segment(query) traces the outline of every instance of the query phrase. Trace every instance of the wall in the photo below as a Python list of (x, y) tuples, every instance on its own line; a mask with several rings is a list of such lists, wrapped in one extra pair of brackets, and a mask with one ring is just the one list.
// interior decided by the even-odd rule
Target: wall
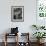
[[(5, 32), (10, 32), (9, 28), (13, 27), (17, 27), (15, 26), (19, 27), (19, 32), (30, 32), (30, 36), (32, 36), (32, 32), (33, 32), (30, 26), (33, 24), (36, 24), (36, 0), (0, 0), (0, 34), (3, 34)], [(11, 22), (11, 6), (24, 6), (24, 22)]]

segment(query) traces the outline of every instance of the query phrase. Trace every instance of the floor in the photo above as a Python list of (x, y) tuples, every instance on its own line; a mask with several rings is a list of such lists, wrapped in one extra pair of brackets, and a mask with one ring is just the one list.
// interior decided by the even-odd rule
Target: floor
[[(10, 42), (10, 44), (9, 42), (7, 46), (15, 46), (15, 43)], [(33, 43), (29, 43), (32, 45), (29, 46), (37, 46), (37, 43), (31, 42)], [(3, 41), (2, 44), (0, 41), (0, 46), (4, 46), (4, 45)], [(46, 46), (46, 43), (43, 43), (45, 44), (40, 46)], [(22, 45), (20, 46), (24, 46), (26, 45)]]

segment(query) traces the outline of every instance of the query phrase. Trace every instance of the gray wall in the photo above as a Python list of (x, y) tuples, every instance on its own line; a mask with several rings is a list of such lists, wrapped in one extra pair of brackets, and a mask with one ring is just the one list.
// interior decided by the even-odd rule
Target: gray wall
[[(19, 31), (22, 32), (30, 32), (28, 31), (32, 32), (31, 31), (30, 29), (29, 31), (29, 27), (33, 24), (36, 24), (36, 0), (3, 0), (5, 1), (1, 0), (0, 1), (0, 33), (5, 32), (3, 31), (9, 28), (18, 26), (19, 27)], [(24, 22), (11, 22), (11, 6), (24, 6)]]
[[(36, 0), (0, 0), (0, 34), (11, 31), (9, 30), (8, 29), (12, 27), (17, 27), (15, 26), (19, 27), (19, 32), (29, 32), (30, 34), (30, 36), (32, 36), (32, 32), (33, 32), (30, 26), (33, 24), (36, 24)], [(11, 22), (11, 6), (24, 6), (24, 22)]]

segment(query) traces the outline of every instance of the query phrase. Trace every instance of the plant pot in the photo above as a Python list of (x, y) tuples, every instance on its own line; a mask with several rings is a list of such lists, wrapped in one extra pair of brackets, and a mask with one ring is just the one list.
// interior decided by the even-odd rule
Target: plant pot
[(44, 43), (44, 40), (46, 39), (40, 39), (40, 43)]
[(40, 43), (40, 39), (37, 39), (37, 43)]
[(36, 41), (40, 44), (43, 43), (45, 39), (39, 39)]

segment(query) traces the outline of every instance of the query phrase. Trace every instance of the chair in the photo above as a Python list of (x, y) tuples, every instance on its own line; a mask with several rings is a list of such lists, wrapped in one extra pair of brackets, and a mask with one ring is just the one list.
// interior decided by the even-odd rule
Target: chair
[[(29, 33), (21, 33), (21, 37), (23, 37), (19, 39), (22, 40), (20, 43), (19, 41), (19, 46), (30, 46), (29, 37)], [(24, 40), (25, 41), (23, 41), (23, 40)]]
[[(17, 45), (15, 46), (18, 46), (18, 27), (14, 28), (11, 28), (11, 33), (5, 33), (5, 46), (7, 46), (8, 42), (7, 44), (7, 38), (14, 37), (12, 36), (17, 36)], [(16, 40), (16, 39), (15, 38), (15, 40)]]
[(17, 41), (16, 42), (16, 46), (18, 46), (18, 39), (18, 34), (12, 34), (6, 33), (5, 36), (5, 46), (7, 46), (8, 45), (7, 38), (10, 38), (12, 36), (17, 36), (17, 39), (15, 37), (15, 41), (16, 39)]

